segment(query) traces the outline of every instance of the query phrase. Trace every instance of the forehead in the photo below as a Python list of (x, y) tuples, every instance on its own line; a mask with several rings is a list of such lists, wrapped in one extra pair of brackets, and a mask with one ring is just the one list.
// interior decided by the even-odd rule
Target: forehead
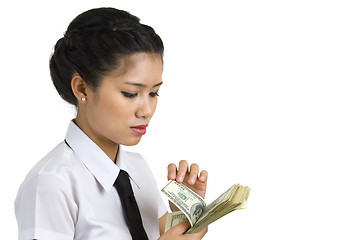
[(101, 87), (105, 87), (107, 85), (120, 85), (130, 83), (135, 83), (143, 85), (147, 87), (153, 86), (163, 81), (162, 80), (163, 62), (161, 56), (158, 54), (142, 53), (138, 53), (133, 55), (120, 59), (117, 67), (113, 71), (103, 78), (101, 85)]
[(159, 69), (161, 75), (163, 68), (163, 62), (162, 58), (159, 54), (147, 53), (137, 53), (130, 56), (123, 57), (119, 60), (118, 65), (115, 70), (108, 75), (117, 76), (122, 76), (138, 74), (145, 73), (152, 73), (154, 74), (159, 73)]

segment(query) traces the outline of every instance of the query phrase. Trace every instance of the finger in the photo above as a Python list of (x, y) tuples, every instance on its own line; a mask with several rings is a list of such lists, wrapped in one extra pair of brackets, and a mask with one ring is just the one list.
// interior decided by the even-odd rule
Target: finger
[(204, 183), (207, 182), (208, 176), (208, 172), (206, 170), (202, 170), (204, 171), (201, 171), (199, 178), (200, 181)]
[(182, 160), (179, 162), (179, 166), (177, 174), (177, 181), (179, 182), (183, 182), (185, 176), (188, 171), (188, 162), (186, 160)]
[(205, 227), (197, 232), (192, 234), (187, 234), (183, 235), (185, 240), (195, 240), (202, 239), (204, 236), (208, 231), (208, 226)]
[(173, 163), (172, 163), (168, 165), (168, 180), (172, 180), (176, 179), (177, 172), (177, 168), (175, 164)]
[(199, 171), (199, 167), (198, 164), (192, 164), (190, 167), (190, 171), (188, 179), (188, 183), (191, 185), (192, 185), (196, 182), (198, 175)]
[(208, 226), (205, 227), (195, 234), (199, 234), (197, 235), (201, 237), (199, 238), (203, 238), (203, 237), (208, 231)]
[(191, 226), (188, 220), (186, 218), (185, 220), (175, 226), (170, 229), (173, 231), (174, 231), (179, 234), (184, 234), (190, 227)]

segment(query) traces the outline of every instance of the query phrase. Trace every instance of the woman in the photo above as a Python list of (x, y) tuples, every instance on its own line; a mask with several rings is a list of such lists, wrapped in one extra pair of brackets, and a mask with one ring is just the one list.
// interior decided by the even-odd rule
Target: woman
[[(15, 209), (19, 230), (19, 239), (56, 239), (63, 240), (80, 239), (119, 239), (201, 239), (207, 231), (206, 228), (195, 234), (183, 234), (190, 225), (185, 221), (164, 233), (165, 221), (168, 213), (162, 201), (154, 178), (147, 164), (140, 155), (122, 150), (121, 145), (135, 145), (140, 141), (156, 108), (158, 92), (162, 83), (163, 53), (163, 42), (151, 27), (141, 24), (138, 18), (124, 11), (111, 8), (100, 8), (86, 11), (75, 18), (70, 24), (64, 36), (56, 44), (50, 62), (51, 77), (58, 92), (63, 99), (77, 107), (77, 116), (69, 124), (65, 139), (33, 167), (20, 187), (15, 203)], [(199, 172), (199, 166), (193, 163), (189, 169), (187, 161), (181, 161), (178, 167), (174, 164), (168, 165), (168, 178), (183, 182), (204, 198), (206, 190), (207, 171)], [(177, 210), (172, 204), (171, 210)]]

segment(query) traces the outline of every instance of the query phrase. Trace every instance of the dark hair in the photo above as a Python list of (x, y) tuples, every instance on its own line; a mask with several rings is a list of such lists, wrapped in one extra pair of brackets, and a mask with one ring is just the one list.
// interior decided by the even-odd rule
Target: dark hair
[(50, 74), (55, 87), (62, 98), (69, 103), (77, 106), (78, 102), (71, 88), (71, 80), (76, 73), (80, 75), (87, 84), (89, 86), (95, 89), (99, 86), (102, 78), (119, 66), (120, 60), (128, 56), (141, 52), (159, 54), (163, 60), (164, 45), (161, 39), (151, 27), (140, 23), (139, 18), (125, 11), (112, 8), (95, 8), (87, 11), (77, 16), (69, 25), (63, 38), (59, 39), (56, 44), (50, 60)]

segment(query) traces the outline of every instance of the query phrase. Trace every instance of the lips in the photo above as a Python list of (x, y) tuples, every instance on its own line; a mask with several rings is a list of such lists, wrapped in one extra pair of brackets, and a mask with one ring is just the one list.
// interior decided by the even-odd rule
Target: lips
[(142, 125), (132, 126), (131, 129), (135, 132), (141, 135), (144, 135), (146, 132), (146, 128), (148, 125), (147, 123), (146, 125)]

